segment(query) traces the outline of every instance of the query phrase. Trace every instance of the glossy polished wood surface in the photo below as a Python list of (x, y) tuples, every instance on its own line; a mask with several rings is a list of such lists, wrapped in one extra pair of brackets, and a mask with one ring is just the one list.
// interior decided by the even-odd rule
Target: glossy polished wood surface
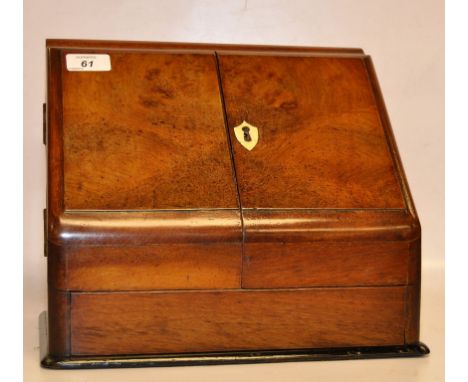
[(405, 210), (368, 209), (364, 210), (302, 209), (280, 209), (276, 210), (264, 209), (242, 209), (245, 242), (274, 242), (347, 241), (351, 242), (362, 241), (378, 241), (413, 240), (420, 237), (420, 227), (418, 221)]
[[(112, 70), (107, 72), (80, 72), (68, 71), (64, 66), (62, 74), (63, 108), (64, 200), (66, 209), (105, 210), (138, 210), (204, 208), (238, 208), (218, 86), (216, 63), (214, 54), (172, 54), (133, 52), (110, 52)], [(64, 51), (63, 55), (74, 51)]]
[(90, 354), (116, 354), (192, 352), (224, 350), (311, 348), (319, 347), (391, 345), (404, 342), (404, 305), (405, 287), (389, 287), (385, 288), (352, 288), (340, 289), (328, 288), (322, 289), (278, 291), (228, 291), (143, 293), (81, 294), (72, 294), (71, 314), (72, 352), (77, 355)]
[[(280, 57), (225, 54), (220, 54), (219, 61), (227, 115), (233, 147), (242, 208), (332, 208), (336, 209), (365, 208), (405, 208), (399, 183), (381, 122), (364, 62), (361, 58), (315, 57)], [(236, 140), (233, 134), (233, 128), (245, 120), (259, 129), (259, 142), (252, 151), (245, 150)]]
[(96, 211), (80, 212), (64, 212), (57, 221), (51, 221), (49, 225), (49, 241), (61, 245), (119, 245), (123, 246), (134, 245), (151, 245), (163, 243), (177, 243), (184, 242), (197, 243), (218, 242), (233, 243), (242, 241), (242, 229), (239, 210), (235, 210), (213, 209), (215, 210), (189, 210), (171, 211), (165, 210), (150, 212), (121, 211), (117, 212)]

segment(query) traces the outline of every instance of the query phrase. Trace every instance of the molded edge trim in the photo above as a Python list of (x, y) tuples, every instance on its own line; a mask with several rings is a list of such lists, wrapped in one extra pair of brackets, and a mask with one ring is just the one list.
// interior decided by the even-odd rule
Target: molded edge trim
[(169, 42), (160, 42), (140, 41), (98, 40), (60, 39), (46, 39), (46, 48), (79, 48), (98, 49), (102, 48), (107, 49), (134, 49), (143, 50), (148, 49), (153, 50), (158, 49), (209, 50), (238, 50), (261, 51), (310, 52), (338, 54), (355, 54), (364, 55), (363, 49), (359, 48), (327, 47), (296, 46), (274, 45), (230, 44), (208, 43)]

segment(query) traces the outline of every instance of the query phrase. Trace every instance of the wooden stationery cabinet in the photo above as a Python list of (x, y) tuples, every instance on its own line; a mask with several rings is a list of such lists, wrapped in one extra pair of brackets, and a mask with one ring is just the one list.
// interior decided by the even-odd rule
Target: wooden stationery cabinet
[(41, 364), (54, 368), (146, 366), (426, 355), (429, 349), (419, 342), (421, 231), (370, 57), (359, 49), (307, 48), (97, 41), (51, 40), (47, 41), (48, 79), (46, 138), (48, 161), (46, 228), (48, 272), (48, 353)]

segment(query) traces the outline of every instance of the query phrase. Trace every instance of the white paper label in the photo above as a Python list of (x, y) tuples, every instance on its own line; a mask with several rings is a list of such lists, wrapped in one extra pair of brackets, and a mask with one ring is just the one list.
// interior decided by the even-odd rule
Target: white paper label
[(67, 54), (66, 59), (67, 71), (110, 71), (111, 67), (110, 56), (107, 54)]

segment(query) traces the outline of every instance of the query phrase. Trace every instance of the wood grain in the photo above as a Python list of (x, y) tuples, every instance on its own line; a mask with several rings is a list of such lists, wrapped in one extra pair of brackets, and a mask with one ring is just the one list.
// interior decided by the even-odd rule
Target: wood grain
[(152, 293), (72, 294), (72, 352), (77, 355), (191, 352), (233, 350), (275, 349), (350, 346), (390, 345), (404, 343), (404, 287), (389, 287), (385, 288), (363, 288), (295, 290), (291, 291), (231, 291)]
[(179, 243), (183, 242), (196, 243), (221, 242), (237, 243), (242, 241), (242, 228), (239, 210), (229, 209), (211, 209), (213, 210), (145, 211), (95, 212), (91, 211), (83, 212), (63, 213), (58, 220), (49, 224), (49, 241), (59, 245), (119, 245), (123, 246), (140, 245), (151, 245), (165, 243)]
[(246, 242), (317, 242), (338, 241), (355, 242), (366, 241), (370, 242), (381, 241), (412, 241), (420, 237), (421, 232), (418, 220), (405, 210), (373, 209), (342, 210), (326, 209), (253, 209), (242, 208), (242, 216)]
[(66, 254), (68, 263), (67, 269), (68, 275), (67, 289), (75, 291), (147, 290), (168, 289), (189, 289), (240, 288), (241, 243), (235, 245), (220, 243), (216, 244), (199, 244), (195, 245), (183, 244), (173, 244), (139, 247), (77, 247), (67, 248)]
[[(405, 208), (404, 201), (363, 60), (359, 58), (315, 57), (279, 57), (244, 55), (220, 54), (219, 59), (226, 110), (233, 148), (242, 208)], [(259, 144), (251, 151), (245, 150), (236, 140), (232, 129), (245, 120), (259, 129)]]
[[(219, 93), (215, 58), (213, 54), (164, 54), (126, 51), (110, 53), (112, 70), (108, 72), (75, 72), (63, 69), (64, 202), (67, 209), (108, 210), (172, 209), (195, 208), (237, 208), (236, 189), (232, 178), (231, 165)], [(63, 56), (73, 51), (63, 51)]]
[(247, 288), (275, 288), (328, 286), (399, 285), (406, 284), (408, 278), (409, 244), (405, 242), (382, 242), (362, 243), (329, 242), (325, 243), (246, 243), (244, 249), (244, 257), (242, 279), (242, 287)]

